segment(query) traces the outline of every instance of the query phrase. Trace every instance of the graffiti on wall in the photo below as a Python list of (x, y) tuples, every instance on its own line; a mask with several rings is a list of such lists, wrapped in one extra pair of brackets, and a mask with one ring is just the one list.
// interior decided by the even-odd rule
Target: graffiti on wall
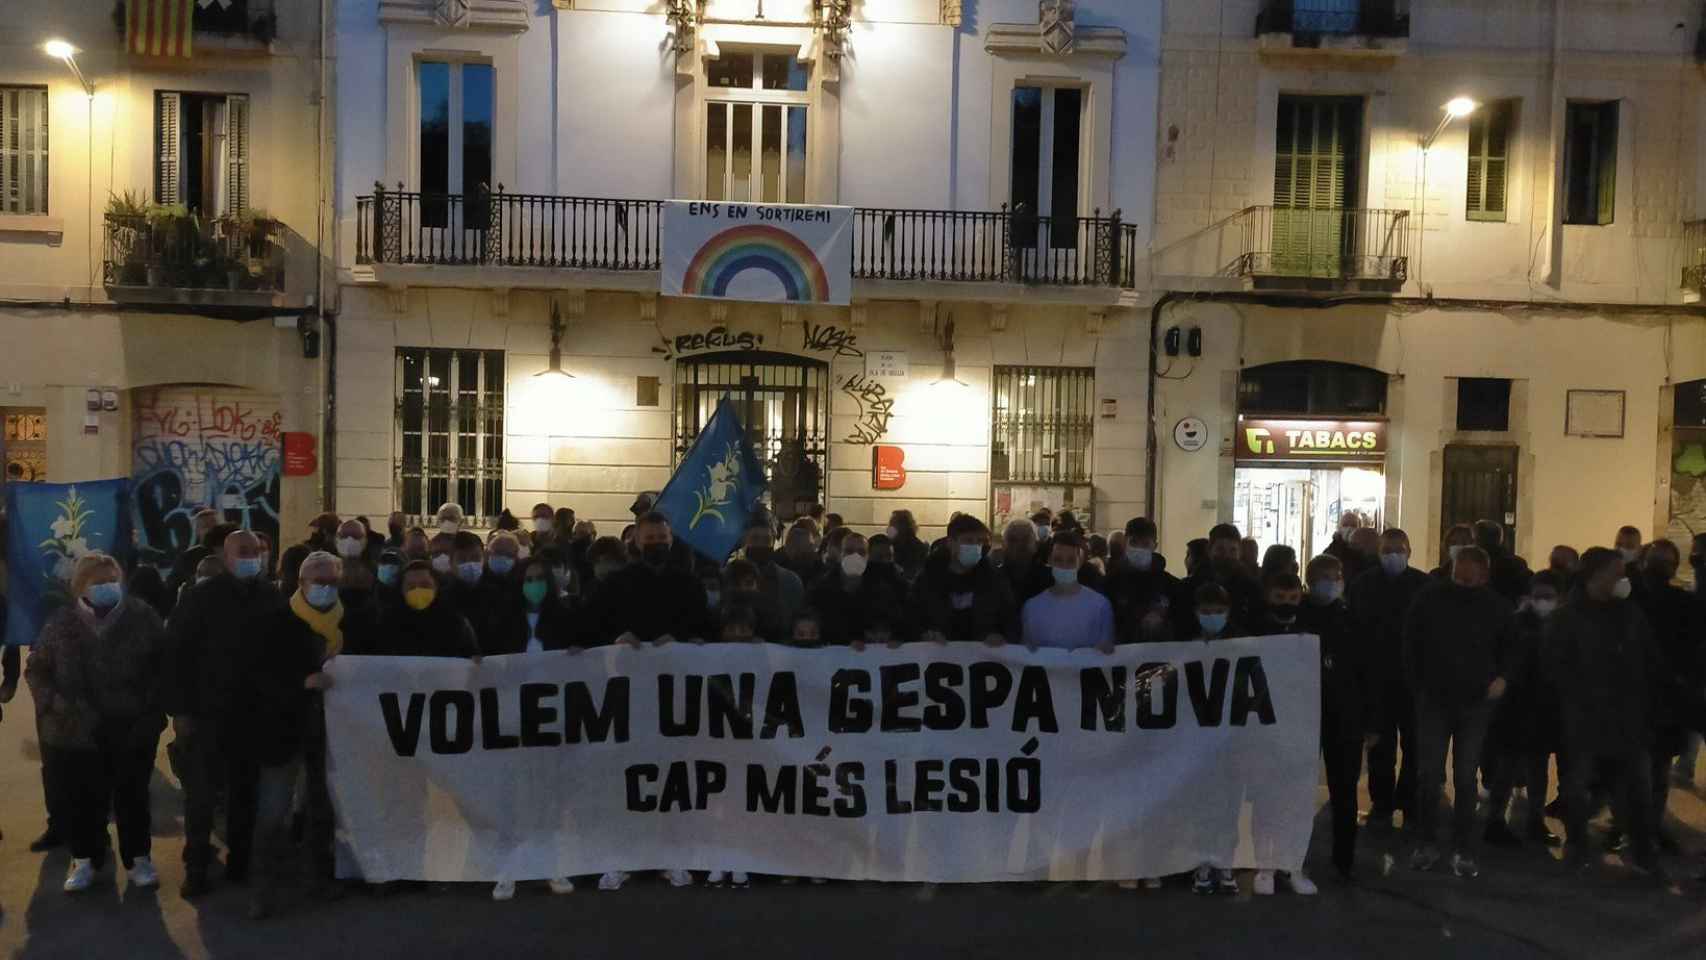
[(882, 383), (861, 373), (853, 373), (841, 378), (841, 391), (854, 399), (859, 409), (859, 416), (853, 428), (843, 442), (863, 445), (875, 443), (886, 436), (893, 413), (894, 401)]
[[(660, 333), (662, 348), (653, 350), (668, 359), (706, 352), (762, 350), (767, 342), (764, 334), (748, 330), (736, 330), (718, 324), (703, 331), (687, 333), (669, 337)], [(824, 353), (843, 358), (860, 358), (865, 355), (858, 345), (858, 336), (850, 330), (829, 324), (802, 324), (799, 352), (806, 354)]]
[(166, 388), (137, 392), (132, 473), (138, 535), (142, 544), (172, 557), (193, 544), (192, 515), (205, 506), (220, 510), (225, 521), (266, 534), (277, 543), (280, 501), (281, 433), (282, 416), (278, 399), (208, 389)]
[(807, 352), (833, 352), (836, 357), (864, 357), (864, 352), (858, 348), (858, 338), (856, 334), (848, 330), (832, 325), (808, 324), (802, 326), (802, 349)]

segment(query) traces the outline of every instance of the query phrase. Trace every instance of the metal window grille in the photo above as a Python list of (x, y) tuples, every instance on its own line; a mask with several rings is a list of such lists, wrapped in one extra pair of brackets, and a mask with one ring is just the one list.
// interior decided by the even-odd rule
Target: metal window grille
[(675, 372), (675, 463), (680, 463), (726, 393), (733, 400), (754, 452), (763, 462), (771, 484), (770, 499), (783, 519), (790, 519), (796, 502), (822, 502), (830, 418), (830, 381), (827, 363), (779, 354), (746, 352), (713, 354), (677, 361)]
[(1089, 483), (1091, 474), (1091, 450), (1093, 434), (1094, 369), (1028, 366), (996, 366), (994, 372), (992, 395), (993, 447), (991, 473), (994, 482), (1065, 484)]
[(461, 505), (471, 526), (491, 526), (502, 509), (504, 450), (504, 355), (502, 351), (402, 348), (396, 350), (396, 394), (394, 454), (395, 508), (424, 523), (447, 500)]
[(48, 101), (46, 88), (37, 87), (0, 86), (0, 214), (46, 214), (48, 210)]

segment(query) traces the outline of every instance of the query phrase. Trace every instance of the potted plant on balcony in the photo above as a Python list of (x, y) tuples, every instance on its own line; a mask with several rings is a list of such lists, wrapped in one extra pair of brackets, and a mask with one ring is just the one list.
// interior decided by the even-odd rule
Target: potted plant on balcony
[(146, 220), (151, 240), (152, 254), (147, 261), (147, 281), (149, 286), (162, 287), (167, 285), (167, 269), (171, 266), (184, 263), (186, 241), (193, 242), (195, 226), (193, 214), (182, 204), (153, 204), (147, 209)]
[(121, 194), (110, 194), (105, 213), (109, 229), (108, 260), (111, 272), (109, 282), (125, 285), (139, 285), (147, 281), (147, 247), (143, 235), (150, 206), (144, 194), (127, 190)]
[(281, 238), (283, 223), (262, 209), (250, 208), (238, 216), (239, 243), (235, 246), (239, 256), (244, 258), (246, 270), (261, 288), (283, 289), (283, 263)]

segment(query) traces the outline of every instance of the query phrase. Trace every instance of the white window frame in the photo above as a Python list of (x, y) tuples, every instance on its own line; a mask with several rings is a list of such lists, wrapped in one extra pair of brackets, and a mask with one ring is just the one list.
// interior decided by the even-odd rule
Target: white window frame
[(410, 132), (410, 167), (409, 182), (415, 191), (422, 190), (421, 148), (420, 141), (425, 109), (421, 103), (420, 69), (428, 65), (445, 65), (449, 75), (447, 162), (446, 194), (454, 195), (464, 192), (458, 188), (463, 184), (463, 67), (470, 65), (487, 66), (493, 70), (493, 89), (492, 174), (495, 181), (489, 185), (495, 191), (497, 187), (498, 168), (497, 161), (499, 115), (497, 98), (502, 94), (498, 86), (499, 68), (492, 60), (476, 56), (435, 53), (417, 55), (412, 66), (410, 95), (413, 121)]
[[(783, 56), (798, 63), (793, 50), (774, 47), (724, 47), (716, 59), (743, 57), (753, 60), (753, 84), (750, 88), (712, 87), (707, 80), (699, 111), (701, 123), (698, 147), (699, 166), (704, 173), (701, 196), (710, 197), (710, 172), (708, 168), (710, 110), (720, 105), (725, 111), (725, 142), (722, 198), (726, 201), (760, 203), (765, 202), (786, 203), (789, 163), (787, 132), (789, 110), (797, 108), (805, 111), (806, 123), (805, 155), (800, 160), (803, 174), (800, 203), (810, 202), (813, 125), (811, 64), (807, 64), (808, 78), (805, 91), (763, 89), (763, 56)], [(782, 128), (780, 141), (782, 149), (780, 177), (781, 197), (767, 201), (762, 198), (762, 155), (764, 106), (781, 106)], [(734, 109), (735, 105), (751, 105), (753, 119), (751, 127), (751, 168), (748, 174), (748, 193), (744, 200), (734, 198)]]
[(26, 85), (2, 85), (0, 89), (0, 215), (18, 215), (45, 216), (49, 211), (50, 156), (49, 149), (50, 98), (46, 87)]

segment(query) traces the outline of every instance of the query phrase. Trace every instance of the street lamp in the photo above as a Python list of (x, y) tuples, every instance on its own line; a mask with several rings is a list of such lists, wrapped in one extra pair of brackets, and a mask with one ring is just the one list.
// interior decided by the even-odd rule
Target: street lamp
[(49, 56), (62, 61), (73, 73), (87, 95), (92, 98), (95, 92), (93, 84), (84, 76), (75, 60), (76, 48), (66, 41), (59, 39), (50, 39), (43, 44), (43, 52)]
[(1424, 152), (1430, 149), (1452, 120), (1467, 117), (1480, 107), (1477, 101), (1467, 97), (1455, 97), (1442, 106), (1443, 115), (1439, 123), (1432, 133), (1422, 139), (1421, 148)]
[(551, 344), (547, 369), (535, 374), (535, 378), (543, 378), (550, 382), (567, 383), (576, 379), (562, 368), (562, 363), (560, 343), (565, 327), (558, 305), (553, 301), (551, 308), (550, 324)]
[(954, 320), (950, 317), (943, 323), (940, 339), (944, 357), (942, 373), (932, 384), (932, 388), (937, 390), (965, 388), (970, 386), (956, 376), (956, 363), (954, 353)]

